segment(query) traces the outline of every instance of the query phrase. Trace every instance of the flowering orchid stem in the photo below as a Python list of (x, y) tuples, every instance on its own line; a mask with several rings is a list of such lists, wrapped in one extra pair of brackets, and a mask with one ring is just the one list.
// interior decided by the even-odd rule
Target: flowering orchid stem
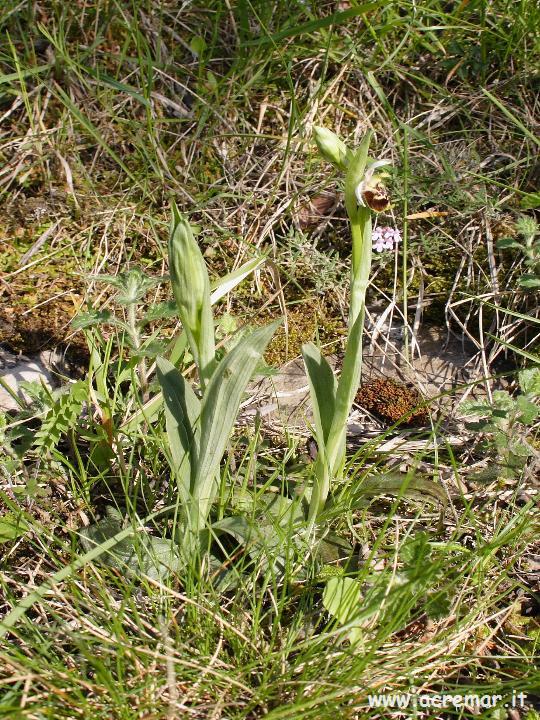
[[(372, 249), (372, 233), (371, 212), (369, 208), (358, 204), (358, 191), (365, 183), (369, 173), (366, 169), (371, 133), (367, 133), (356, 153), (349, 153), (345, 182), (345, 204), (351, 225), (352, 249), (349, 325), (343, 368), (335, 390), (332, 419), (327, 434), (319, 428), (317, 436), (319, 452), (314, 468), (315, 480), (309, 508), (308, 519), (312, 525), (324, 509), (332, 481), (343, 476), (346, 458), (346, 442), (347, 420), (360, 383), (362, 364), (362, 343), (365, 315), (365, 299), (370, 276)], [(317, 393), (312, 389), (312, 399), (314, 406), (318, 402)], [(316, 382), (312, 376), (311, 385)]]
[(371, 219), (369, 209), (359, 208), (351, 219), (351, 228), (353, 240), (351, 276), (351, 293), (348, 335), (342, 373), (337, 387), (334, 413), (324, 452), (317, 461), (315, 470), (316, 481), (309, 509), (309, 519), (313, 521), (324, 509), (333, 477), (339, 479), (343, 473), (345, 462), (347, 419), (360, 382), (362, 363), (362, 343), (365, 315), (365, 299), (371, 267)]

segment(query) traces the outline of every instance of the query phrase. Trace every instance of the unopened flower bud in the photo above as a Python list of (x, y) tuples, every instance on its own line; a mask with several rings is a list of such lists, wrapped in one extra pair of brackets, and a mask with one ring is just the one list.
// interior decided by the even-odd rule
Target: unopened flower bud
[(182, 324), (195, 335), (200, 334), (201, 312), (210, 292), (208, 274), (203, 256), (187, 219), (173, 205), (173, 215), (169, 243), (169, 267), (172, 287)]
[(347, 148), (344, 142), (333, 132), (323, 127), (315, 126), (313, 130), (315, 142), (321, 154), (325, 159), (344, 171), (347, 165)]

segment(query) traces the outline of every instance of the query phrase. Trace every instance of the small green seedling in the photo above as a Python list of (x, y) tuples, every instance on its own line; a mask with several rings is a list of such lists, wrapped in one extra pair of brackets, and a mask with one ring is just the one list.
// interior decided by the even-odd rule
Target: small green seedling
[(508, 392), (500, 390), (493, 392), (492, 403), (475, 401), (462, 403), (461, 410), (465, 417), (475, 417), (476, 421), (466, 423), (467, 429), (485, 435), (484, 448), (493, 455), (494, 462), (480, 474), (475, 475), (476, 480), (512, 479), (523, 470), (529, 458), (537, 453), (526, 438), (528, 428), (534, 423), (540, 414), (538, 399), (540, 395), (540, 368), (529, 368), (518, 373), (518, 380), (521, 392), (514, 398)]

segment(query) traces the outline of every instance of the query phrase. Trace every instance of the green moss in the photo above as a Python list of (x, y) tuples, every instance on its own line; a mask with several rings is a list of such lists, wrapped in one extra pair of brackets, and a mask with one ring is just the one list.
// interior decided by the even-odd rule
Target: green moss
[(279, 366), (291, 359), (300, 355), (302, 345), (307, 342), (314, 341), (318, 335), (320, 343), (335, 341), (346, 334), (346, 329), (340, 319), (328, 314), (321, 301), (309, 305), (304, 303), (288, 310), (287, 315), (288, 333), (283, 325), (275, 334), (265, 355), (265, 361), (272, 365)]

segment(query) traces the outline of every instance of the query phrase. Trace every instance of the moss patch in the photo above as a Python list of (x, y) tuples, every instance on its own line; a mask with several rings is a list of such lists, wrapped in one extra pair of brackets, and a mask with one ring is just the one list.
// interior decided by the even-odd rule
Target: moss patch
[(402, 420), (403, 424), (411, 426), (418, 425), (423, 425), (427, 423), (429, 416), (425, 408), (418, 406), (423, 402), (418, 390), (396, 382), (388, 378), (378, 378), (361, 386), (355, 398), (357, 404), (371, 412), (384, 422), (389, 424), (393, 424)]
[[(288, 330), (282, 325), (274, 336), (265, 355), (265, 360), (270, 364), (279, 367), (285, 362), (301, 354), (301, 348), (304, 343), (313, 341), (318, 337), (319, 342), (323, 344), (334, 341), (338, 338), (344, 338), (347, 331), (340, 318), (328, 314), (322, 301), (318, 300), (311, 304), (302, 304), (287, 311)], [(272, 317), (269, 313), (268, 320)]]

